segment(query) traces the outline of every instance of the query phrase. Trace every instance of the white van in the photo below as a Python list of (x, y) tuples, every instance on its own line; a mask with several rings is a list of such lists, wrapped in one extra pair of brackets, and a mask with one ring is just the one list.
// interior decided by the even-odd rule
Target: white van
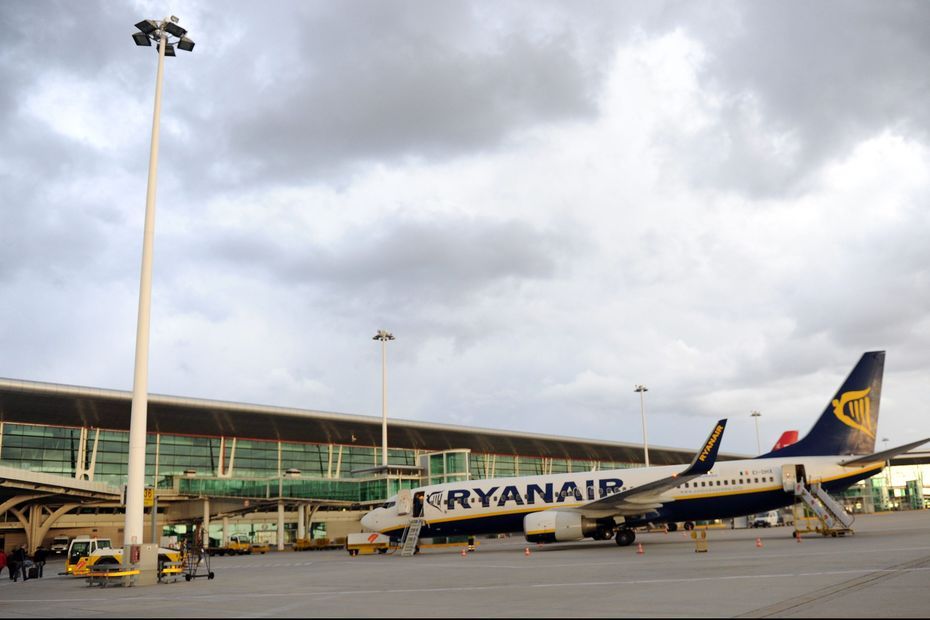
[(774, 527), (781, 524), (779, 512), (776, 510), (766, 512), (754, 515), (750, 522), (751, 527), (755, 528), (760, 527)]
[(70, 541), (70, 537), (66, 536), (57, 536), (53, 538), (53, 539), (49, 549), (51, 553), (56, 554), (65, 554), (68, 550)]

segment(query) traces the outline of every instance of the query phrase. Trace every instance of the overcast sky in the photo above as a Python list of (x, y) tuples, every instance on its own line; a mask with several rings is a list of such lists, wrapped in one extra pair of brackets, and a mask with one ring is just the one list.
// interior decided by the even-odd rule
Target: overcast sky
[(390, 417), (640, 443), (640, 401), (633, 384), (645, 383), (649, 444), (696, 449), (719, 417), (730, 417), (724, 451), (756, 453), (755, 409), (764, 450), (788, 428), (806, 432), (864, 351), (887, 350), (879, 436), (896, 445), (930, 435), (930, 5), (919, 1), (452, 2), (378, 0), (234, 2), (66, 2), (5, 0), (0, 9), (0, 377), (131, 390), (145, 200), (157, 55), (130, 39), (137, 21), (177, 14), (197, 47), (166, 60), (159, 166), (149, 388), (155, 393), (381, 416), (381, 350), (371, 336), (385, 328), (398, 338), (388, 345), (388, 400)]

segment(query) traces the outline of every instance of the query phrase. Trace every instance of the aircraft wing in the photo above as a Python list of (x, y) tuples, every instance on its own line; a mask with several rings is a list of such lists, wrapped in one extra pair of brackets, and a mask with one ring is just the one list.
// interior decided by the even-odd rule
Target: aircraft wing
[(579, 507), (573, 510), (592, 516), (605, 516), (614, 515), (621, 516), (642, 514), (656, 509), (673, 499), (662, 494), (692, 479), (708, 473), (714, 465), (727, 421), (723, 418), (715, 426), (687, 469), (677, 474), (656, 480), (622, 492), (608, 495)]
[(839, 464), (844, 467), (861, 467), (867, 465), (885, 461), (896, 455), (906, 452), (913, 448), (928, 442), (930, 438), (925, 439), (882, 451), (842, 461)]

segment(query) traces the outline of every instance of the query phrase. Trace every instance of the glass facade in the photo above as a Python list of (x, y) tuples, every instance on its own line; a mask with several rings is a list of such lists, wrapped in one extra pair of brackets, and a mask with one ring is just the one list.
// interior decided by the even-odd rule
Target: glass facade
[[(429, 452), (395, 448), (389, 449), (389, 464), (422, 467), (423, 478), (411, 474), (374, 477), (368, 469), (381, 465), (380, 447), (252, 440), (160, 434), (149, 434), (146, 449), (146, 483), (188, 495), (253, 498), (291, 497), (328, 499), (359, 503), (380, 502), (403, 488), (484, 478), (579, 472), (640, 466), (627, 463), (556, 459), (534, 456), (473, 453), (468, 450)], [(38, 472), (97, 480), (119, 487), (127, 481), (128, 433), (88, 428), (72, 428), (0, 422), (0, 464)], [(923, 508), (930, 496), (930, 465), (895, 467), (850, 488), (840, 496), (850, 512)]]
[(0, 464), (51, 474), (74, 476), (81, 454), (80, 447), (81, 429), (3, 423), (2, 450), (0, 457)]
[[(424, 483), (443, 483), (479, 478), (530, 475), (579, 471), (629, 465), (602, 462), (561, 460), (530, 456), (472, 453), (468, 450), (429, 452), (396, 448), (389, 448), (389, 465), (421, 466), (425, 476), (401, 475), (373, 478), (369, 470), (381, 464), (381, 447), (272, 441), (160, 434), (149, 434), (146, 448), (146, 482), (161, 488), (172, 488), (182, 494), (241, 498), (308, 497), (365, 503), (382, 501), (402, 488), (412, 488)], [(108, 430), (54, 427), (29, 424), (3, 423), (0, 438), (0, 464), (41, 472), (96, 480), (119, 486), (127, 481), (128, 433)]]

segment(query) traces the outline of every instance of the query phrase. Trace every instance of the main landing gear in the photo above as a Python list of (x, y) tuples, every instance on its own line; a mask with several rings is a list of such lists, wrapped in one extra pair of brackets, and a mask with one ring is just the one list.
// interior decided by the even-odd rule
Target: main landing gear
[(617, 530), (615, 539), (618, 546), (628, 546), (632, 544), (635, 540), (635, 533), (632, 529), (622, 528)]

